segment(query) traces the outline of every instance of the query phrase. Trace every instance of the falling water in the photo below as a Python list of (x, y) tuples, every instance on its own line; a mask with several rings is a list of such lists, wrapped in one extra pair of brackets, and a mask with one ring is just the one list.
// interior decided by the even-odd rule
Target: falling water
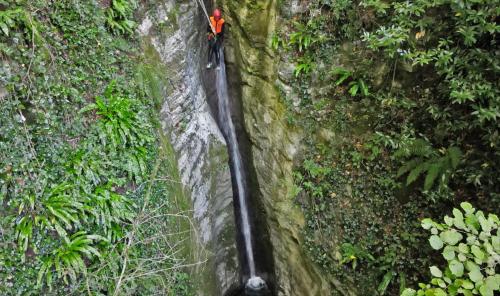
[(223, 53), (221, 53), (221, 59), (220, 68), (217, 72), (216, 83), (217, 88), (220, 123), (226, 135), (229, 146), (236, 181), (238, 198), (240, 207), (242, 229), (247, 258), (250, 271), (250, 277), (254, 278), (256, 273), (252, 243), (249, 217), (246, 198), (246, 188), (244, 182), (242, 159), (239, 149), (234, 126), (230, 113), (229, 104), (229, 100), (227, 86), (226, 72)]

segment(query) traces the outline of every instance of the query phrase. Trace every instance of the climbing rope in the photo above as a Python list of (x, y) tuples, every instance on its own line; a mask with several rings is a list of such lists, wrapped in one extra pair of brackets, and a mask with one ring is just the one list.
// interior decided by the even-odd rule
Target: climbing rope
[(212, 30), (215, 36), (216, 32), (216, 31), (212, 24), (210, 20), (210, 18), (204, 3), (203, 4), (203, 0), (197, 0), (198, 3), (201, 7), (205, 15)]

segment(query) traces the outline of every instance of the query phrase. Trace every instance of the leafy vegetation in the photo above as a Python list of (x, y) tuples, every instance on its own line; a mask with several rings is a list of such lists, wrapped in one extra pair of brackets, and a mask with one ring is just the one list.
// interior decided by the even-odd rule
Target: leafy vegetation
[[(398, 295), (408, 287), (425, 280), (432, 252), (418, 223), (424, 217), (440, 217), (440, 213), (451, 210), (454, 205), (466, 201), (476, 204), (483, 211), (496, 212), (500, 201), (498, 130), (499, 85), (497, 5), (489, 0), (467, 3), (429, 0), (405, 1), (334, 1), (313, 0), (302, 2), (296, 14), (282, 21), (270, 44), (287, 69), (287, 61), (293, 61), (296, 69), (290, 77), (281, 77), (292, 89), (282, 88), (282, 95), (288, 111), (288, 123), (303, 131), (304, 141), (303, 159), (297, 164), (295, 198), (306, 215), (305, 247), (315, 262), (325, 270), (365, 295)], [(289, 1), (283, 1), (280, 5), (290, 5)]]
[(123, 34), (127, 33), (132, 34), (136, 24), (131, 18), (134, 11), (137, 5), (135, 0), (111, 0), (110, 6), (106, 11), (106, 23), (111, 30), (116, 33)]
[[(179, 266), (184, 265), (189, 251), (169, 240), (183, 241), (189, 238), (189, 216), (182, 214), (187, 206), (175, 203), (183, 198), (175, 166), (175, 157), (168, 143), (164, 141), (157, 121), (156, 104), (145, 75), (138, 75), (146, 69), (140, 46), (133, 33), (133, 14), (136, 4), (132, 1), (111, 1), (110, 7), (102, 7), (94, 1), (35, 1), (7, 0), (0, 3), (0, 137), (0, 291), (2, 295), (80, 294), (99, 295), (134, 295), (138, 293), (187, 295), (191, 293), (189, 278)], [(164, 181), (166, 177), (173, 180), (171, 185)]]
[(500, 259), (500, 237), (499, 229), (500, 221), (496, 215), (490, 213), (487, 218), (482, 211), (477, 211), (468, 202), (463, 202), (460, 207), (464, 210), (453, 209), (453, 217), (445, 216), (444, 223), (438, 223), (430, 219), (422, 219), (422, 228), (431, 231), (432, 235), (429, 239), (431, 247), (436, 250), (442, 250), (442, 254), (447, 263), (444, 271), (436, 266), (431, 266), (430, 271), (433, 277), (429, 284), (419, 284), (420, 288), (418, 292), (412, 289), (406, 289), (402, 294), (403, 296), (422, 295), (456, 295), (460, 294), (467, 295), (492, 295), (500, 290), (500, 275), (495, 271)]

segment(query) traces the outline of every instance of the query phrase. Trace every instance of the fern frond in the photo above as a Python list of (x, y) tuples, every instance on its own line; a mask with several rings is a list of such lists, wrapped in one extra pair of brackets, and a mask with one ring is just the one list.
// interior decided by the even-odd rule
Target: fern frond
[(456, 169), (458, 166), (460, 162), (462, 156), (462, 152), (461, 151), (458, 147), (452, 146), (447, 149), (447, 155), (450, 162), (451, 166), (452, 169)]
[(397, 177), (400, 177), (408, 172), (418, 165), (422, 160), (421, 158), (415, 158), (413, 159), (408, 161), (400, 167), (397, 173)]
[(414, 169), (412, 169), (408, 175), (407, 180), (407, 185), (409, 185), (417, 180), (419, 176), (429, 168), (429, 163), (427, 162), (426, 162), (418, 164)]
[(423, 157), (429, 157), (435, 154), (437, 154), (436, 153), (429, 142), (423, 139), (417, 139), (410, 145), (409, 149), (410, 155), (418, 156)]
[(424, 183), (424, 190), (428, 190), (432, 188), (433, 185), (441, 170), (441, 165), (439, 164), (431, 164), (429, 167)]

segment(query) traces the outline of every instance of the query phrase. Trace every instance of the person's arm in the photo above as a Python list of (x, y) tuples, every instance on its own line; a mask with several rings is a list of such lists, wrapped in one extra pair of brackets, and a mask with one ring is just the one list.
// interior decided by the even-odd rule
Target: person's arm
[(207, 37), (209, 40), (213, 38), (213, 31), (211, 26), (210, 23), (209, 23), (207, 27)]
[(217, 35), (218, 39), (220, 39), (221, 43), (224, 39), (225, 27), (226, 23), (223, 23), (221, 30), (222, 31), (218, 34)]

